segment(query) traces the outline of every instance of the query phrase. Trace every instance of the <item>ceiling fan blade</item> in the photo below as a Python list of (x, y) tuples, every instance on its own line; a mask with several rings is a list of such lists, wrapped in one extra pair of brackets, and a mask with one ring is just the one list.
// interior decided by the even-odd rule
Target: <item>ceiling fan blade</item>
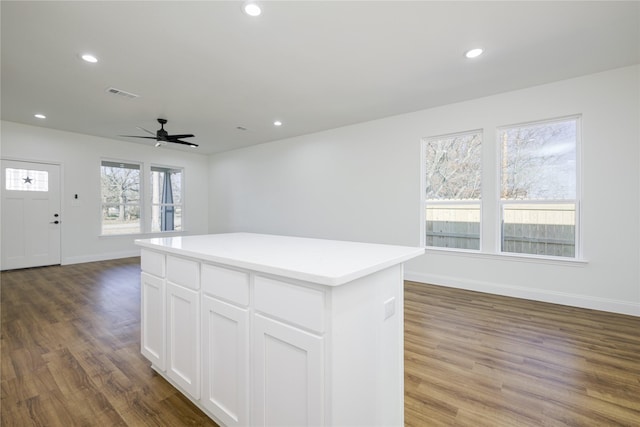
[(194, 135), (192, 134), (179, 134), (175, 135), (167, 135), (166, 138), (169, 139), (178, 139), (194, 137)]
[(138, 126), (136, 126), (137, 128), (150, 134), (151, 135), (156, 135), (156, 133), (150, 131), (142, 127)]
[(128, 137), (139, 138), (150, 139), (157, 140), (157, 137), (138, 136), (136, 136), (138, 135), (118, 135), (121, 137)]
[(173, 140), (168, 140), (168, 142), (181, 144), (193, 147), (197, 147), (200, 145), (190, 142), (188, 142), (175, 139), (171, 139)]

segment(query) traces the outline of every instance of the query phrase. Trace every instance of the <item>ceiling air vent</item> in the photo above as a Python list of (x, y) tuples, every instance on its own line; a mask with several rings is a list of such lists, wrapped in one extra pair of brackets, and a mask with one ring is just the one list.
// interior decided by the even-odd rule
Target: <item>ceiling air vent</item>
[(134, 99), (139, 97), (139, 95), (138, 95), (128, 92), (112, 87), (106, 89), (106, 92), (110, 94), (116, 95), (125, 98), (130, 99)]

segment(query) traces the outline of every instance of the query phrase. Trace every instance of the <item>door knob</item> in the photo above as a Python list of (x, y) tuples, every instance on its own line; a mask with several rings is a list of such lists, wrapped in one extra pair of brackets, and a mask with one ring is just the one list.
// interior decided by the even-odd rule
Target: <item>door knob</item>
[(57, 214), (54, 214), (54, 217), (57, 217), (55, 218), (59, 217), (59, 214), (55, 213)]
[(49, 223), (52, 224), (59, 224), (59, 221), (57, 220), (54, 221)]

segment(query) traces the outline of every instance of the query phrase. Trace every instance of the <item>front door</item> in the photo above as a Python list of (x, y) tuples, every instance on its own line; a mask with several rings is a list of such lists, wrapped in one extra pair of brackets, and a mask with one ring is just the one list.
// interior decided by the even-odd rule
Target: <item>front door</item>
[(61, 225), (60, 208), (60, 165), (2, 160), (1, 251), (1, 263), (0, 268), (4, 270), (60, 264), (61, 260), (60, 249), (60, 229)]

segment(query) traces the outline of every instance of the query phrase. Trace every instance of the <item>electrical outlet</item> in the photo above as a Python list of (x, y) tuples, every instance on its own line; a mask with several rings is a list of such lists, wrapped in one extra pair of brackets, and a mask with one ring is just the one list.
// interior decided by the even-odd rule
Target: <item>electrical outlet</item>
[(385, 320), (391, 317), (395, 314), (395, 297), (392, 297), (384, 302), (384, 318)]

